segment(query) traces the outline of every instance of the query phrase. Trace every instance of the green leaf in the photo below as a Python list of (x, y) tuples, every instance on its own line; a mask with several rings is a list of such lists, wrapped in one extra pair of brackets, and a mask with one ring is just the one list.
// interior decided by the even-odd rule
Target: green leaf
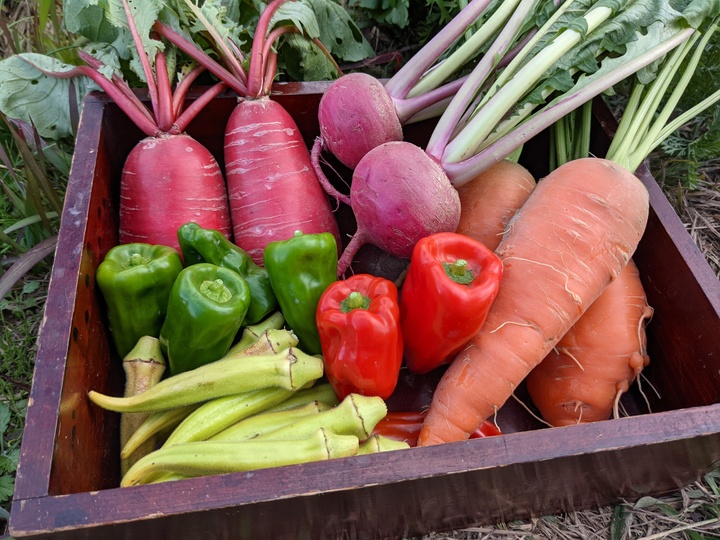
[(302, 31), (307, 36), (311, 38), (320, 38), (320, 30), (316, 16), (311, 6), (302, 2), (289, 2), (282, 5), (274, 15), (270, 22), (271, 29), (281, 23), (289, 23)]
[[(72, 135), (72, 126), (70, 114), (71, 86), (69, 79), (60, 79), (45, 75), (23, 59), (25, 59), (46, 70), (54, 72), (66, 72), (75, 67), (36, 53), (25, 53), (12, 56), (0, 62), (0, 111), (11, 118), (23, 120), (34, 125), (42, 138), (59, 139)], [(83, 77), (73, 79), (76, 103), (81, 103), (89, 80)]]
[(118, 37), (121, 31), (106, 19), (104, 11), (104, 7), (99, 0), (64, 0), (63, 5), (63, 23), (67, 31), (74, 34), (78, 34), (85, 37), (92, 42), (98, 42), (113, 43)]
[(142, 50), (138, 51), (130, 33), (128, 20), (122, 0), (108, 0), (106, 15), (110, 23), (120, 28), (127, 29), (125, 41), (132, 52), (131, 67), (142, 81), (147, 81), (138, 54), (147, 54), (152, 65), (158, 52), (164, 50), (164, 46), (161, 41), (150, 38), (152, 26), (157, 20), (164, 3), (157, 0), (128, 0), (132, 17), (142, 44)]
[(340, 4), (327, 0), (306, 0), (311, 5), (317, 19), (320, 31), (319, 36), (320, 40), (330, 53), (346, 62), (355, 62), (372, 56), (374, 52), (371, 46), (348, 13)]
[(11, 499), (13, 495), (14, 491), (14, 478), (9, 475), (2, 475), (0, 478), (0, 502), (4, 502)]
[(11, 416), (11, 412), (7, 404), (0, 402), (0, 435), (4, 434), (8, 426)]
[(294, 34), (288, 34), (283, 50), (284, 68), (291, 78), (298, 80), (328, 80), (336, 78), (338, 75), (334, 67), (318, 47), (313, 43), (300, 35)]
[(621, 504), (614, 506), (609, 528), (610, 540), (620, 540), (626, 537), (628, 522), (628, 518), (632, 517), (626, 505)]

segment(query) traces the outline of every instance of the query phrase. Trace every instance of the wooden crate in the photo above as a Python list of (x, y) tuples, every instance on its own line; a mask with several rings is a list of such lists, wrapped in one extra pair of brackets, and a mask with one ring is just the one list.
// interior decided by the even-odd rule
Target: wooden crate
[[(90, 389), (120, 396), (124, 384), (121, 363), (111, 349), (95, 278), (96, 266), (117, 241), (119, 176), (125, 155), (143, 135), (102, 95), (88, 97), (83, 110), (41, 332), (10, 521), (11, 533), (16, 538), (192, 539), (201, 538), (398, 538), (471, 525), (593, 507), (668, 492), (689, 483), (720, 464), (720, 284), (647, 170), (638, 173), (650, 192), (652, 206), (648, 226), (635, 257), (655, 313), (648, 329), (650, 364), (644, 386), (652, 414), (639, 394), (629, 393), (622, 402), (632, 416), (588, 425), (542, 430), (512, 401), (500, 413), (506, 435), (403, 451), (121, 489), (119, 483), (118, 414), (102, 411), (85, 397)], [(325, 83), (276, 85), (276, 98), (293, 114), (309, 143), (317, 132), (316, 108)], [(214, 100), (187, 130), (222, 160), (222, 131), (236, 99), (228, 93)], [(437, 375), (420, 378), (405, 376), (389, 404), (395, 409), (428, 404)], [(539, 177), (545, 173), (547, 147), (541, 135), (526, 147), (526, 165)], [(600, 104), (593, 151), (602, 154), (614, 121)], [(432, 125), (409, 127), (409, 138), (421, 143)]]

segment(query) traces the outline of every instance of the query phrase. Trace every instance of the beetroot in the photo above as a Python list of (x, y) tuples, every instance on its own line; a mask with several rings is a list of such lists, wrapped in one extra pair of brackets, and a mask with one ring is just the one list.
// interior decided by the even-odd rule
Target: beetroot
[(357, 72), (345, 75), (333, 82), (324, 93), (319, 104), (318, 114), (322, 143), (338, 160), (348, 167), (355, 168), (361, 158), (373, 148), (386, 142), (403, 140), (402, 125), (397, 114), (394, 101), (387, 92), (381, 82), (369, 74)]
[(361, 245), (370, 243), (397, 257), (409, 258), (416, 241), (435, 232), (456, 231), (460, 217), (460, 202), (458, 194), (441, 167), (420, 148), (414, 144), (402, 141), (391, 141), (374, 148), (361, 159), (354, 171), (349, 200), (357, 222), (357, 230), (341, 256), (338, 266), (338, 275), (344, 274)]

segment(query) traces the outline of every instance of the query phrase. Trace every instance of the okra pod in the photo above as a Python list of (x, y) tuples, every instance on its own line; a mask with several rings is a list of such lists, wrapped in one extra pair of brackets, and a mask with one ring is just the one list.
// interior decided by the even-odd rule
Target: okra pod
[(375, 426), (387, 413), (387, 408), (383, 399), (376, 396), (366, 396), (352, 393), (348, 395), (339, 405), (323, 412), (302, 418), (277, 430), (259, 435), (257, 439), (270, 440), (305, 437), (321, 428), (338, 434), (353, 435), (360, 440), (365, 440), (370, 436)]
[[(166, 369), (166, 362), (162, 352), (159, 340), (152, 336), (142, 336), (123, 360), (122, 364), (125, 375), (125, 383), (124, 396), (128, 397), (140, 394), (159, 383)], [(123, 413), (120, 419), (120, 448), (122, 449), (146, 418), (148, 413)], [(121, 456), (121, 470), (123, 474), (127, 471), (137, 458), (154, 450), (154, 441), (151, 437), (138, 447), (135, 456)]]
[(242, 420), (265, 410), (269, 407), (285, 400), (292, 396), (293, 391), (282, 388), (263, 388), (244, 393), (221, 397), (205, 402), (185, 419), (170, 435), (163, 446), (169, 446), (174, 444), (206, 440), (225, 429)]
[(395, 440), (378, 434), (375, 434), (370, 437), (361, 443), (358, 451), (358, 455), (368, 454), (387, 451), (410, 448), (410, 446), (407, 442)]
[(244, 358), (227, 358), (216, 361), (165, 379), (144, 393), (127, 398), (107, 396), (91, 390), (88, 395), (95, 404), (106, 409), (118, 412), (143, 412), (168, 409), (206, 401), (219, 397), (246, 392), (260, 388), (275, 387), (296, 390), (323, 375), (323, 359), (308, 354), (294, 347), (273, 354)]
[(302, 418), (328, 410), (331, 406), (317, 400), (289, 409), (271, 412), (262, 412), (240, 421), (211, 437), (209, 440), (214, 441), (238, 441), (255, 438), (265, 433), (269, 433), (294, 422)]
[(339, 402), (330, 384), (326, 382), (314, 384), (312, 386), (303, 388), (294, 393), (287, 399), (274, 406), (268, 408), (265, 412), (271, 412), (290, 409), (315, 401), (323, 402), (331, 406), (339, 405)]
[(150, 412), (144, 422), (139, 426), (121, 449), (121, 458), (125, 458), (129, 456), (140, 446), (147, 441), (168, 430), (173, 430), (191, 413), (198, 408), (199, 404), (194, 404), (183, 407), (172, 409)]
[(308, 437), (282, 440), (261, 440), (257, 439), (238, 442), (212, 442), (208, 441), (184, 443), (157, 450), (138, 461), (121, 480), (121, 487), (137, 485), (161, 472), (175, 473), (187, 476), (202, 476), (260, 469), (356, 455), (359, 447), (358, 437), (350, 435), (339, 435), (323, 429), (319, 429)]

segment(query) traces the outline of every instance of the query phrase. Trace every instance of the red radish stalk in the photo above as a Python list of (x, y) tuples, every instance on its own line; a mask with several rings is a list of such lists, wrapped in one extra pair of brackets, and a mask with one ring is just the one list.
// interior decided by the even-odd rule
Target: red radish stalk
[[(340, 246), (339, 230), (327, 196), (319, 182), (311, 163), (310, 154), (297, 125), (289, 113), (269, 95), (276, 68), (276, 56), (271, 48), (275, 40), (282, 34), (299, 31), (295, 26), (285, 26), (269, 31), (270, 20), (281, 5), (290, 0), (274, 0), (264, 10), (258, 22), (252, 47), (247, 74), (242, 71), (241, 58), (236, 57), (236, 51), (218, 41), (230, 71), (214, 62), (195, 46), (161, 23), (154, 25), (157, 31), (239, 93), (241, 97), (226, 126), (224, 147), (225, 153), (225, 169), (235, 243), (248, 252), (259, 265), (263, 263), (263, 249), (269, 242), (288, 239), (299, 229), (305, 234), (327, 232), (335, 235)], [(192, 3), (187, 3), (211, 33), (212, 26)]]
[(207, 91), (183, 112), (182, 107), (190, 84), (197, 74), (197, 70), (178, 86), (173, 94), (163, 51), (156, 54), (154, 71), (147, 55), (143, 52), (142, 43), (126, 0), (123, 1), (125, 10), (147, 81), (152, 111), (147, 108), (118, 75), (108, 79), (98, 71), (104, 64), (86, 53), (78, 53), (88, 64), (63, 73), (43, 72), (52, 76), (68, 77), (87, 76), (105, 91), (146, 136), (132, 149), (125, 162), (120, 180), (119, 243), (139, 242), (166, 245), (179, 249), (176, 230), (184, 223), (194, 221), (204, 227), (221, 231), (230, 239), (231, 231), (229, 204), (221, 167), (209, 150), (183, 131), (207, 103), (226, 87), (221, 82)]

